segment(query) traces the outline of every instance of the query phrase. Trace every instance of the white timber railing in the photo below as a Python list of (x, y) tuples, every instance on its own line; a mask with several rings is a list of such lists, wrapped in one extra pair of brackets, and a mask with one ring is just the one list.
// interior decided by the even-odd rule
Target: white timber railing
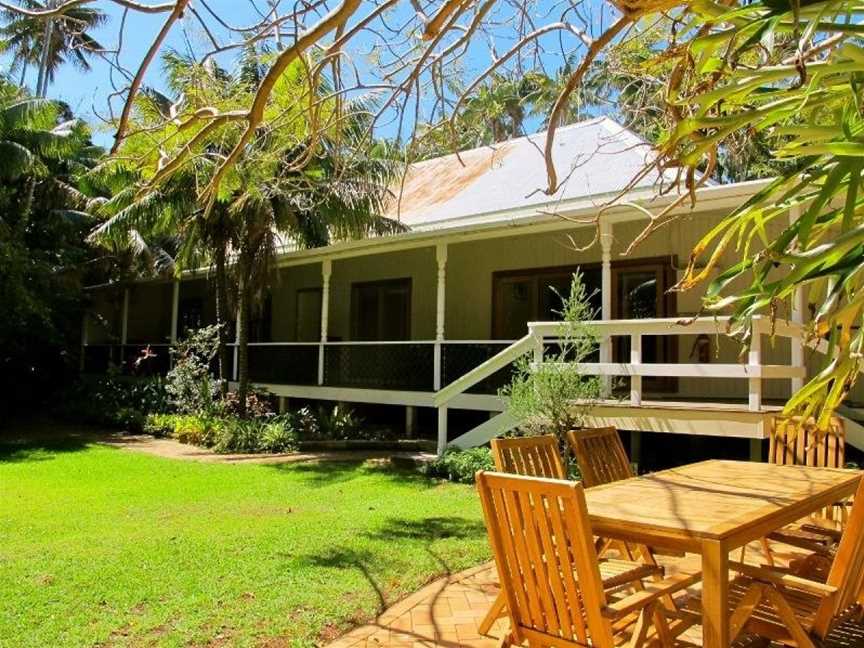
[[(608, 377), (623, 376), (630, 377), (629, 405), (637, 408), (642, 404), (643, 390), (642, 379), (646, 377), (671, 378), (718, 378), (748, 380), (748, 410), (756, 412), (762, 411), (763, 381), (767, 379), (804, 379), (807, 370), (802, 364), (762, 364), (762, 337), (766, 335), (790, 339), (792, 344), (802, 344), (803, 328), (797, 324), (771, 320), (766, 317), (758, 316), (753, 319), (753, 334), (745, 363), (697, 363), (681, 362), (669, 363), (643, 362), (642, 352), (644, 336), (726, 335), (729, 317), (685, 319), (676, 318), (638, 319), (593, 321), (587, 323), (601, 339), (607, 340), (613, 337), (625, 337), (630, 339), (630, 362), (586, 362), (574, 363), (578, 370), (585, 375)], [(528, 334), (473, 370), (439, 390), (433, 401), (438, 410), (438, 445), (441, 452), (447, 443), (447, 410), (451, 401), (474, 385), (523, 356), (533, 352), (533, 365), (544, 362), (545, 345), (562, 340), (562, 322), (535, 322), (528, 325)]]

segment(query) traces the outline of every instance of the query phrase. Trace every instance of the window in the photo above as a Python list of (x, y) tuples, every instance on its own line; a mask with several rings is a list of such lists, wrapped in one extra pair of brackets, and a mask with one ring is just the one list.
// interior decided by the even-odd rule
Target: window
[[(674, 295), (667, 292), (674, 279), (673, 258), (634, 261), (613, 265), (612, 280), (612, 293), (613, 319), (643, 319), (668, 317), (676, 314)], [(642, 363), (674, 362), (677, 355), (677, 341), (674, 336), (642, 336)], [(674, 391), (677, 387), (677, 381), (672, 378), (649, 377), (643, 381), (644, 389), (652, 391)], [(613, 360), (617, 362), (628, 362), (630, 357), (630, 337), (617, 337), (613, 346)]]
[(412, 283), (410, 278), (390, 280), (356, 283), (352, 284), (351, 301), (351, 329), (352, 339), (360, 341), (377, 340), (410, 340), (411, 297)]
[(203, 326), (203, 300), (199, 298), (188, 298), (180, 301), (178, 312), (178, 337), (183, 338), (190, 332), (198, 329)]
[(322, 288), (310, 288), (296, 290), (296, 323), (295, 338), (297, 342), (315, 342), (321, 339), (321, 330)]
[(599, 316), (602, 299), (600, 295), (601, 275), (599, 266), (593, 265), (583, 267), (575, 266), (500, 272), (493, 273), (493, 302), (492, 339), (517, 339), (527, 334), (527, 323), (533, 321), (552, 321), (561, 319), (562, 299), (569, 297), (573, 274), (580, 269), (592, 306)]
[(249, 324), (249, 342), (268, 342), (272, 341), (272, 294), (268, 293), (265, 296), (260, 306), (253, 304), (250, 309)]

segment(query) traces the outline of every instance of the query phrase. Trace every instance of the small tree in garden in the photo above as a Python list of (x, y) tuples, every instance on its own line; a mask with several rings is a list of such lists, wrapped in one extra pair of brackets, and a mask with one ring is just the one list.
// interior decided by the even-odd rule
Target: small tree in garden
[(600, 380), (595, 376), (586, 376), (578, 370), (577, 363), (587, 361), (598, 349), (600, 339), (590, 323), (596, 313), (589, 303), (589, 296), (580, 273), (575, 273), (572, 280), (570, 296), (562, 299), (560, 338), (559, 349), (539, 365), (534, 365), (533, 358), (525, 357), (518, 361), (511, 383), (501, 390), (499, 394), (506, 404), (507, 411), (520, 422), (519, 428), (525, 435), (555, 434), (563, 445), (568, 431), (581, 426), (587, 413), (600, 395)]
[(212, 378), (210, 366), (219, 351), (219, 325), (212, 325), (195, 330), (174, 345), (171, 350), (174, 365), (167, 375), (166, 387), (172, 403), (178, 412), (185, 414), (215, 414), (220, 404), (220, 380)]

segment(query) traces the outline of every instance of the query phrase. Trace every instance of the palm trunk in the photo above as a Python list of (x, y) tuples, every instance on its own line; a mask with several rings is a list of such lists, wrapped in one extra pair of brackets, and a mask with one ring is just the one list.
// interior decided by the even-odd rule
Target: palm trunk
[[(46, 18), (43, 37), (42, 51), (40, 58), (40, 64), (36, 92), (37, 97), (43, 98), (47, 95), (48, 79), (48, 68), (51, 45), (51, 40), (53, 36), (53, 18)], [(55, 4), (54, 0), (50, 0), (47, 6), (49, 9), (54, 8)]]
[(229, 312), (227, 296), (227, 272), (226, 251), (225, 247), (220, 245), (216, 250), (215, 261), (216, 303), (216, 319), (219, 326), (218, 333), (218, 367), (220, 383), (220, 387), (223, 397), (227, 394), (229, 377), (228, 372), (229, 360), (228, 345), (228, 321), (227, 316)]
[(238, 352), (237, 356), (238, 368), (238, 413), (241, 418), (246, 418), (246, 408), (249, 385), (248, 358), (248, 325), (249, 301), (249, 284), (248, 279), (245, 275), (245, 263), (241, 262), (241, 275), (239, 283), (238, 296), (237, 338)]

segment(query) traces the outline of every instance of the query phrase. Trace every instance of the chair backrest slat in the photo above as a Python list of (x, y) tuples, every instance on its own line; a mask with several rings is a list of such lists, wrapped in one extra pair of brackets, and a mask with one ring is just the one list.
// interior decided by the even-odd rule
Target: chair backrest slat
[(557, 437), (553, 435), (536, 436), (502, 439), (492, 439), (491, 446), (493, 457), (497, 471), (535, 477), (543, 477), (551, 479), (566, 479), (566, 471), (559, 451)]
[(813, 418), (803, 423), (800, 417), (775, 417), (770, 434), (768, 463), (784, 465), (808, 465), (818, 467), (843, 467), (845, 463), (845, 430), (841, 419), (832, 416), (827, 430), (819, 430)]
[[(842, 420), (832, 416), (827, 430), (819, 430), (813, 418), (803, 423), (801, 417), (775, 417), (771, 425), (768, 462), (780, 465), (804, 465), (816, 467), (842, 468), (845, 464), (845, 430)], [(819, 513), (820, 517), (835, 520), (839, 511), (833, 507), (828, 507)]]
[(581, 473), (583, 482), (586, 487), (591, 487), (629, 478), (634, 476), (629, 460), (616, 428), (612, 427), (586, 428), (568, 432), (568, 442), (574, 454)]
[(601, 612), (606, 602), (582, 486), (578, 483), (498, 473), (479, 472), (477, 478), (477, 485), (501, 583), (511, 620), (511, 631), (520, 643), (528, 632), (533, 640), (540, 636), (544, 645), (567, 646), (592, 645), (605, 648), (613, 645), (612, 627)]
[(825, 600), (817, 613), (813, 631), (821, 637), (826, 636), (836, 615), (847, 610), (851, 606), (858, 601), (864, 589), (864, 525), (864, 479), (862, 479), (857, 490), (851, 512), (826, 580), (827, 584), (835, 587), (839, 590), (835, 598)]

